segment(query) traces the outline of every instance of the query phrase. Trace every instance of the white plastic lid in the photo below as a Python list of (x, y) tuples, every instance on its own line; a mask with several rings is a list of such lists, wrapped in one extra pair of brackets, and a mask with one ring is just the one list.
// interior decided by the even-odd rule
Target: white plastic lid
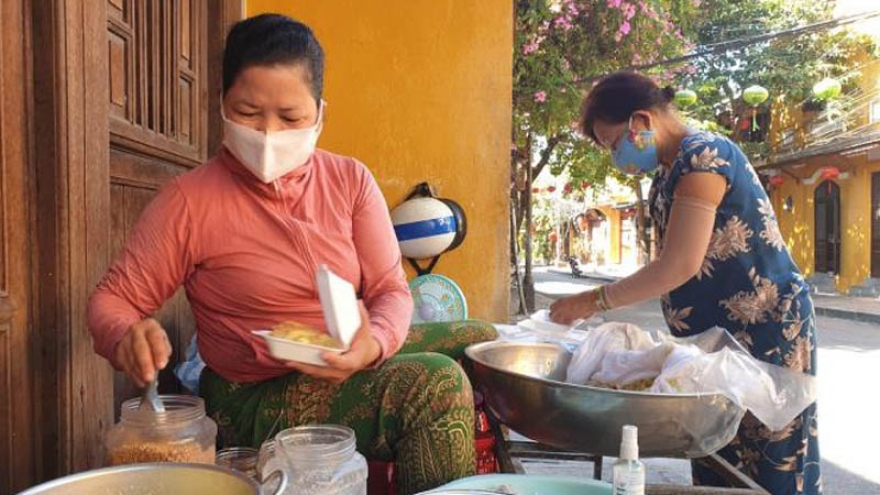
[(320, 300), (327, 327), (331, 335), (339, 339), (342, 343), (345, 349), (349, 348), (351, 342), (362, 323), (356, 293), (353, 285), (335, 274), (325, 265), (320, 265), (317, 274), (317, 283)]
[(636, 426), (632, 425), (625, 425), (622, 429), (622, 436), (620, 452), (620, 459), (631, 460), (638, 460), (638, 430)]

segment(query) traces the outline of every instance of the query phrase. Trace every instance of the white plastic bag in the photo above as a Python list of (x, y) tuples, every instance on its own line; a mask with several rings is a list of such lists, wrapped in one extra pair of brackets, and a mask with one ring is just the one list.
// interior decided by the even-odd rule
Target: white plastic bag
[[(567, 382), (581, 384), (597, 382), (622, 386), (646, 378), (656, 378), (647, 392), (663, 394), (721, 394), (728, 398), (740, 409), (750, 411), (773, 431), (780, 431), (816, 399), (816, 380), (813, 376), (763, 362), (754, 358), (724, 329), (714, 328), (689, 338), (676, 338), (664, 333), (651, 334), (631, 324), (611, 322), (591, 330), (584, 342), (574, 353), (567, 370)], [(706, 435), (727, 435), (733, 432), (701, 432)]]
[(780, 431), (816, 399), (816, 378), (810, 375), (757, 360), (749, 354), (724, 329), (714, 328), (689, 339), (673, 339), (679, 342), (700, 342), (701, 338), (707, 343), (712, 341), (716, 344), (723, 342), (723, 347), (712, 353), (710, 345), (699, 353), (674, 362), (668, 361), (650, 389), (653, 393), (721, 393), (742, 408), (751, 412), (755, 417), (774, 431)]
[[(614, 375), (614, 371), (610, 369), (614, 364), (605, 365), (605, 359), (611, 351), (642, 351), (654, 348), (658, 345), (647, 332), (632, 324), (616, 322), (610, 322), (599, 326), (589, 331), (586, 339), (574, 353), (567, 369), (567, 381), (571, 383), (583, 384), (595, 380), (594, 375), (602, 373), (606, 383), (629, 383)], [(650, 365), (643, 365), (640, 358), (632, 355), (629, 359), (633, 369), (626, 373), (641, 374), (650, 370)], [(618, 364), (622, 361), (618, 358)], [(616, 358), (612, 357), (611, 362)]]

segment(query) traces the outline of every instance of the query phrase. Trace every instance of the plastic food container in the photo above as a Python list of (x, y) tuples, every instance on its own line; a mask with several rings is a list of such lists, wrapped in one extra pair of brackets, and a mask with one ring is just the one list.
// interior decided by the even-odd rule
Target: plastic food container
[(341, 353), (348, 350), (351, 342), (362, 323), (356, 294), (352, 284), (332, 272), (323, 264), (317, 272), (317, 282), (321, 304), (329, 333), (344, 345), (341, 349), (300, 342), (271, 336), (271, 330), (257, 330), (252, 333), (263, 338), (267, 343), (270, 355), (279, 360), (300, 362), (320, 366), (326, 366), (326, 362), (320, 356), (325, 352)]
[(274, 441), (264, 443), (258, 463), (263, 475), (279, 469), (287, 474), (290, 483), (286, 492), (292, 495), (366, 495), (368, 468), (366, 460), (356, 449), (356, 440), (354, 431), (347, 427), (334, 425), (310, 425), (286, 429), (277, 434)]
[(253, 333), (263, 338), (266, 342), (268, 346), (270, 355), (277, 359), (288, 361), (294, 361), (319, 366), (326, 366), (327, 363), (321, 358), (322, 353), (327, 352), (332, 352), (338, 354), (344, 351), (344, 349), (334, 348), (299, 342), (283, 338), (273, 337), (270, 330), (260, 330)]
[(141, 398), (129, 399), (122, 404), (120, 421), (108, 431), (105, 441), (108, 465), (117, 465), (162, 462), (197, 463), (214, 464), (217, 433), (216, 423), (206, 416), (204, 402), (200, 397), (180, 395), (159, 395), (165, 409), (164, 413), (146, 409), (139, 409)]

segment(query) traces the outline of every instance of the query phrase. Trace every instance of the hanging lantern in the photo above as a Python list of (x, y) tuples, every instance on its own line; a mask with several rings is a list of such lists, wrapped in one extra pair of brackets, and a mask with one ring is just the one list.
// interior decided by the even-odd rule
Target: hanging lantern
[(585, 190), (589, 188), (590, 186), (590, 182), (585, 180), (581, 182), (581, 189)]
[(766, 101), (769, 97), (769, 91), (763, 87), (756, 84), (745, 89), (742, 96), (744, 101), (752, 107), (756, 107)]
[(815, 98), (819, 100), (825, 101), (833, 99), (839, 96), (842, 90), (842, 85), (837, 79), (831, 78), (825, 78), (814, 85), (812, 91)]
[(759, 130), (756, 119), (756, 107), (766, 101), (769, 97), (769, 91), (763, 87), (758, 85), (754, 85), (744, 89), (742, 97), (745, 102), (752, 107), (752, 122), (751, 131), (753, 132)]
[(768, 182), (772, 187), (777, 188), (783, 185), (785, 181), (784, 177), (780, 175), (776, 175), (769, 178)]
[(698, 99), (697, 93), (695, 91), (687, 89), (676, 91), (674, 99), (677, 106), (684, 108), (692, 105), (696, 103)]
[(551, 193), (552, 193), (556, 191), (556, 187), (554, 186), (549, 186), (547, 189), (548, 192)]
[(558, 239), (558, 235), (556, 231), (554, 231), (549, 234), (549, 239), (551, 243), (556, 243)]
[(829, 180), (837, 179), (840, 174), (840, 170), (836, 167), (826, 167), (822, 169), (821, 174), (821, 178)]

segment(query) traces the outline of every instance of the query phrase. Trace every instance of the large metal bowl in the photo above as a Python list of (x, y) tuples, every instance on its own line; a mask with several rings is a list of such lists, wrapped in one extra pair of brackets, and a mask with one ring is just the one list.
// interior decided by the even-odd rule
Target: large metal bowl
[(563, 382), (572, 353), (556, 344), (494, 341), (469, 346), (465, 352), (471, 363), (475, 388), (481, 392), (492, 412), (507, 426), (532, 439), (554, 447), (587, 453), (614, 456), (619, 454), (622, 425), (638, 425), (640, 455), (646, 457), (701, 457), (714, 452), (729, 443), (744, 412), (721, 394), (683, 394), (673, 395), (612, 390)]
[[(19, 495), (67, 495), (74, 494), (129, 495), (260, 495), (264, 493), (259, 484), (244, 475), (228, 469), (205, 464), (163, 463), (125, 465), (83, 472), (54, 480), (34, 487), (20, 493)], [(271, 475), (280, 478), (279, 487), (272, 493), (279, 494), (287, 488), (287, 476), (279, 471)]]

